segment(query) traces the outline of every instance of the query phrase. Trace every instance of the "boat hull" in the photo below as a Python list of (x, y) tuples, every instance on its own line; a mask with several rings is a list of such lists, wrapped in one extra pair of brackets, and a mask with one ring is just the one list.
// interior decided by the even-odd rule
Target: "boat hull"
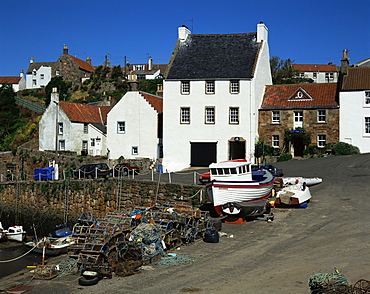
[(21, 232), (23, 233), (7, 233), (6, 236), (7, 240), (11, 241), (22, 242), (25, 240), (26, 236), (26, 232)]
[(288, 186), (284, 188), (280, 191), (277, 194), (275, 202), (276, 205), (292, 205), (299, 206), (304, 203), (307, 203), (311, 198), (311, 194), (309, 188), (304, 185), (300, 184), (296, 184), (294, 185)]
[(300, 183), (301, 184), (306, 183), (307, 186), (310, 186), (318, 184), (322, 182), (322, 179), (320, 178), (313, 178), (295, 177), (282, 177), (283, 184), (286, 185), (292, 185)]

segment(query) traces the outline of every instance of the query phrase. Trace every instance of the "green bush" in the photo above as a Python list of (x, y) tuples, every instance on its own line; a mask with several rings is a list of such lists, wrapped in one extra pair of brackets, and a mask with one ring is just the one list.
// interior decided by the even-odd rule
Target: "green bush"
[(334, 154), (334, 155), (341, 156), (339, 155), (344, 155), (359, 154), (360, 152), (359, 148), (356, 146), (343, 142), (338, 142), (334, 144), (332, 149)]
[(292, 155), (291, 154), (283, 153), (279, 155), (277, 159), (278, 162), (287, 161), (291, 160), (292, 159)]

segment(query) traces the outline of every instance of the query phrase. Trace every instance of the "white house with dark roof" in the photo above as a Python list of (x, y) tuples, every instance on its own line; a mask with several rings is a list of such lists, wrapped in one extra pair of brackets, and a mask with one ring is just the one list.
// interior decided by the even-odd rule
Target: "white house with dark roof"
[(298, 71), (298, 76), (302, 78), (310, 79), (314, 83), (338, 83), (339, 71), (337, 66), (332, 64), (292, 64), (293, 70)]
[(269, 59), (268, 36), (268, 28), (261, 22), (257, 27), (257, 33), (225, 34), (193, 34), (184, 26), (178, 29), (178, 40), (166, 71), (164, 83), (163, 106), (164, 110), (163, 121), (163, 141), (164, 151), (163, 164), (164, 170), (175, 171), (189, 167), (206, 166), (213, 162), (232, 159), (243, 158), (254, 160), (254, 146), (257, 138), (258, 112), (263, 97), (265, 86), (272, 84)]
[(359, 66), (357, 67), (349, 67), (345, 73), (342, 86), (339, 94), (340, 114), (340, 141), (348, 143), (358, 147), (361, 153), (365, 153), (370, 152), (370, 66)]
[(127, 92), (112, 109), (108, 114), (107, 121), (107, 147), (109, 150), (109, 159), (119, 159), (122, 155), (125, 159), (148, 158), (155, 160), (162, 157), (162, 124), (163, 102), (162, 97), (139, 91), (135, 88)]
[(107, 155), (106, 138), (106, 132), (107, 114), (112, 107), (87, 105), (63, 101), (59, 101), (59, 94), (54, 91), (51, 95), (51, 102), (42, 117), (39, 123), (39, 151), (49, 150), (68, 151), (76, 152), (77, 154), (95, 156)]
[(26, 72), (26, 88), (29, 89), (41, 88), (46, 86), (50, 81), (52, 76), (52, 66), (53, 66), (55, 62), (35, 62), (33, 56), (30, 60), (30, 63), (28, 68)]

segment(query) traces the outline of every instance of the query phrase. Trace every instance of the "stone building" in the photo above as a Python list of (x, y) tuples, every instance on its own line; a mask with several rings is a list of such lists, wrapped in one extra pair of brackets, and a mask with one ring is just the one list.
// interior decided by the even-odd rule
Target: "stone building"
[[(318, 149), (324, 149), (328, 144), (332, 144), (339, 141), (339, 108), (337, 88), (337, 83), (318, 83), (316, 84), (303, 84), (273, 85), (267, 86), (259, 113), (259, 136), (266, 144), (275, 148), (282, 152), (286, 152), (290, 153), (294, 156), (303, 156), (304, 149), (308, 147), (307, 141), (305, 137), (309, 136), (310, 140), (310, 145), (317, 145)], [(286, 132), (297, 135), (291, 136), (292, 140), (286, 141)]]
[(81, 84), (87, 79), (89, 79), (92, 73), (96, 69), (91, 64), (91, 60), (88, 56), (86, 62), (73, 56), (68, 54), (68, 47), (64, 44), (63, 53), (56, 62), (52, 65), (52, 77), (59, 76), (63, 76), (63, 80), (72, 82), (74, 84)]

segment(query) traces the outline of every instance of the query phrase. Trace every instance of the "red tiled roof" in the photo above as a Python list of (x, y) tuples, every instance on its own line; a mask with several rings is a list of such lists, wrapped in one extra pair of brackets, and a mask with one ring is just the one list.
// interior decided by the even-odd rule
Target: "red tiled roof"
[(14, 76), (12, 77), (0, 77), (0, 84), (6, 83), (11, 84), (18, 84), (21, 78), (21, 77)]
[(69, 55), (80, 68), (85, 70), (89, 72), (93, 72), (95, 70), (94, 66), (93, 66), (90, 64), (86, 62), (71, 55)]
[(347, 74), (344, 78), (343, 84), (342, 86), (342, 90), (370, 90), (370, 67), (349, 67), (348, 70)]
[(107, 122), (107, 115), (111, 107), (109, 106), (100, 106), (88, 105), (63, 101), (59, 101), (59, 105), (63, 110), (71, 121), (75, 122), (92, 123), (98, 123), (102, 124)]
[[(337, 90), (337, 83), (313, 83), (311, 84), (300, 84), (278, 85), (272, 85), (266, 86), (265, 92), (261, 108), (267, 108), (271, 109), (276, 108), (299, 108), (322, 107), (337, 107), (338, 105), (336, 100)], [(302, 93), (300, 99), (298, 94), (300, 92)]]
[(143, 92), (140, 92), (140, 93), (144, 98), (157, 112), (158, 113), (162, 113), (163, 111), (163, 98)]
[(300, 64), (292, 64), (293, 69), (302, 72), (336, 72), (337, 70), (337, 66), (335, 65), (318, 65)]

